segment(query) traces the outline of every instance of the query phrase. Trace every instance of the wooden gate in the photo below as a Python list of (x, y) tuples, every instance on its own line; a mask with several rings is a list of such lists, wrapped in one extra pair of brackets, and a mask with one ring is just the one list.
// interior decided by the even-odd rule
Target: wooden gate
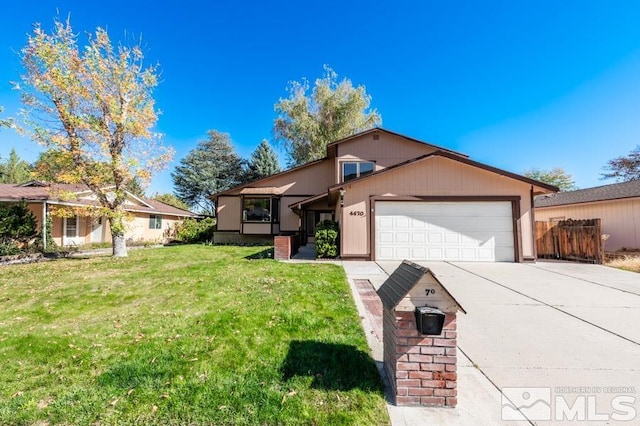
[(535, 221), (537, 258), (546, 258), (572, 260), (602, 264), (604, 257), (601, 235), (601, 219), (588, 219), (586, 220), (569, 220), (554, 222), (545, 222)]

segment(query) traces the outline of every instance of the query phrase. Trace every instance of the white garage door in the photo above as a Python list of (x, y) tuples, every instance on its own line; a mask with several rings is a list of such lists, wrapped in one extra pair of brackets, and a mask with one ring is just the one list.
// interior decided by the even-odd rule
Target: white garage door
[(379, 202), (375, 203), (375, 241), (376, 260), (441, 260), (464, 261), (514, 261), (514, 246), (512, 212), (511, 202)]

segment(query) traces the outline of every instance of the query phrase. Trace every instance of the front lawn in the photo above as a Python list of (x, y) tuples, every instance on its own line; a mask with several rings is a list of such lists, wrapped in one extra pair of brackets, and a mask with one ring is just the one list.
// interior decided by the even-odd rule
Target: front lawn
[(286, 264), (267, 259), (247, 260), (265, 248), (181, 246), (133, 251), (128, 258), (69, 259), (45, 263), (0, 268), (0, 424), (257, 424), (389, 424), (381, 383), (364, 337), (342, 268), (324, 264)]

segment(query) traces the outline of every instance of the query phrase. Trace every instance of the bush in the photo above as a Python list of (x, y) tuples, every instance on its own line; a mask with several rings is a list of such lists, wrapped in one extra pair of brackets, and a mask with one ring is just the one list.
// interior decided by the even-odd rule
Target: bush
[(38, 235), (37, 219), (28, 208), (25, 201), (17, 204), (11, 204), (4, 207), (0, 207), (0, 241), (7, 243), (12, 243), (19, 246), (25, 246)]
[(185, 243), (195, 243), (211, 241), (213, 238), (213, 234), (215, 226), (215, 220), (212, 218), (206, 218), (202, 220), (187, 218), (175, 228), (175, 239)]
[(0, 256), (7, 256), (29, 251), (29, 245), (38, 235), (37, 220), (24, 201), (16, 204), (11, 204), (0, 206)]
[(315, 241), (316, 257), (319, 258), (335, 258), (339, 255), (338, 244), (339, 227), (337, 223), (331, 220), (325, 220), (316, 225)]
[(1, 242), (0, 240), (0, 256), (8, 256), (15, 255), (21, 253), (21, 251), (19, 247), (18, 247), (14, 244), (10, 242)]

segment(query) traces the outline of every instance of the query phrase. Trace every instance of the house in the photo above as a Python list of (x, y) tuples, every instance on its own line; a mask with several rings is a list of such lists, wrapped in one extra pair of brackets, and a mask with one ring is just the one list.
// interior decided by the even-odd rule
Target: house
[(629, 182), (619, 183), (536, 197), (535, 202), (536, 220), (551, 221), (573, 219), (601, 219), (601, 229), (603, 234), (610, 235), (604, 243), (605, 251), (616, 251), (623, 248), (632, 249), (640, 249), (640, 181), (631, 181)]
[[(30, 211), (35, 215), (41, 228), (48, 226), (42, 217), (51, 217), (51, 237), (57, 245), (64, 246), (94, 243), (111, 242), (111, 237), (108, 220), (104, 218), (94, 218), (80, 214), (70, 217), (56, 217), (53, 213), (58, 208), (89, 207), (97, 205), (96, 197), (86, 186), (78, 184), (51, 184), (35, 181), (22, 184), (0, 184), (0, 203), (26, 202)], [(128, 193), (124, 208), (132, 215), (132, 220), (128, 222), (125, 236), (128, 241), (138, 241), (161, 242), (165, 241), (176, 224), (189, 217), (197, 217), (193, 213), (173, 207), (155, 200), (137, 197)]]
[(340, 255), (342, 259), (394, 260), (408, 259), (415, 260), (514, 261), (532, 260), (536, 257), (533, 233), (533, 196), (558, 191), (555, 187), (471, 160), (468, 156), (380, 128), (375, 128), (329, 144), (324, 158), (251, 183), (236, 187), (211, 196), (217, 207), (217, 229), (214, 242), (254, 241), (280, 235), (297, 235), (303, 245), (314, 241), (315, 224), (329, 218), (338, 221), (340, 228)]

